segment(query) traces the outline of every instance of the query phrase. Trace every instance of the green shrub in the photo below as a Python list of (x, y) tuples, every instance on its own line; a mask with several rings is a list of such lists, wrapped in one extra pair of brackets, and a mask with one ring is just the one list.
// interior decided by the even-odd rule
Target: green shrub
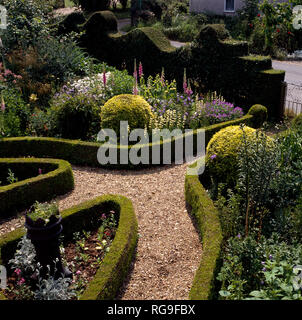
[(32, 136), (51, 136), (56, 133), (53, 131), (54, 123), (51, 112), (43, 111), (39, 109), (35, 109), (31, 116), (30, 115), (27, 131), (27, 133)]
[(41, 75), (45, 77), (50, 74), (53, 79), (52, 80), (59, 84), (66, 82), (68, 80), (77, 76), (82, 76), (87, 74), (92, 63), (92, 61), (83, 50), (78, 46), (76, 36), (71, 34), (70, 35), (61, 37), (51, 37), (40, 39), (36, 45), (39, 62), (41, 66), (38, 74), (30, 74), (33, 78), (37, 79), (41, 78)]
[(15, 1), (7, 0), (1, 0), (0, 4), (4, 6), (7, 10), (7, 19), (9, 23), (6, 30), (1, 36), (4, 47), (9, 52), (17, 46), (21, 46), (26, 50), (30, 45), (35, 44), (38, 39), (44, 36), (48, 36), (50, 31), (49, 26), (49, 12), (53, 9), (49, 2), (50, 1), (33, 1), (13, 0)]
[(215, 181), (224, 182), (232, 186), (236, 184), (237, 176), (237, 158), (240, 147), (242, 143), (243, 136), (244, 132), (248, 138), (253, 138), (255, 131), (255, 129), (248, 127), (243, 127), (243, 129), (239, 126), (230, 126), (221, 130), (213, 136), (209, 143), (207, 147), (206, 154), (206, 166), (209, 170), (210, 174)]
[(199, 43), (209, 43), (218, 42), (218, 40), (222, 41), (230, 38), (230, 34), (223, 24), (215, 24), (211, 25), (207, 25), (203, 27), (202, 27), (197, 39), (195, 40)]
[(151, 106), (140, 96), (136, 95), (131, 95), (128, 94), (116, 96), (107, 101), (101, 110), (101, 127), (105, 129), (113, 129), (119, 137), (120, 129), (120, 121), (128, 121), (129, 129), (130, 131), (139, 128), (144, 129), (147, 127), (152, 116)]
[(5, 112), (0, 111), (0, 138), (5, 137), (11, 137), (18, 136), (22, 135), (20, 128), (21, 125), (19, 117), (13, 112), (9, 111), (4, 113)]
[(106, 32), (113, 31), (111, 32), (117, 31), (117, 20), (114, 14), (110, 11), (99, 11), (101, 12), (96, 12), (90, 16), (86, 22), (82, 25), (82, 27), (86, 32), (89, 37), (90, 40), (93, 40), (93, 35), (99, 36), (106, 33)]
[(2, 96), (5, 104), (5, 110), (6, 114), (7, 112), (11, 114), (10, 117), (11, 119), (12, 117), (20, 119), (15, 121), (20, 123), (18, 127), (16, 123), (15, 123), (14, 127), (10, 125), (10, 130), (16, 131), (16, 130), (20, 133), (18, 134), (23, 134), (25, 131), (27, 124), (29, 120), (30, 113), (30, 105), (26, 104), (19, 90), (10, 88), (5, 88), (5, 89), (1, 91)]
[(301, 244), (296, 244), (292, 245), (282, 241), (278, 234), (274, 233), (271, 237), (267, 239), (263, 237), (256, 239), (252, 236), (244, 237), (239, 236), (229, 239), (224, 254), (223, 265), (218, 276), (218, 280), (221, 281), (220, 299), (231, 300), (293, 300), (301, 300), (301, 293), (299, 288), (295, 284), (294, 280), (297, 275), (294, 272), (294, 267), (301, 264), (301, 255), (302, 249)]
[(158, 22), (151, 27), (155, 28), (159, 28), (169, 39), (187, 42), (193, 41), (200, 31), (201, 27), (207, 22), (206, 17), (202, 14), (192, 14), (188, 15), (186, 14), (178, 13), (172, 16), (168, 10), (163, 16), (161, 22)]
[(53, 115), (55, 126), (55, 131), (60, 134), (63, 138), (80, 139), (87, 139), (90, 133), (94, 134), (98, 132), (98, 128), (97, 126), (99, 109), (94, 99), (84, 94), (80, 94), (73, 97), (67, 95), (65, 96), (66, 100), (64, 98), (64, 94), (60, 99), (51, 109)]
[(298, 129), (302, 131), (302, 113), (301, 113), (292, 120), (292, 127), (296, 129)]
[(268, 116), (267, 112), (267, 108), (261, 105), (257, 104), (252, 106), (249, 111), (248, 114), (253, 115), (253, 121), (252, 119), (253, 124), (253, 128), (260, 128), (265, 121), (267, 120)]

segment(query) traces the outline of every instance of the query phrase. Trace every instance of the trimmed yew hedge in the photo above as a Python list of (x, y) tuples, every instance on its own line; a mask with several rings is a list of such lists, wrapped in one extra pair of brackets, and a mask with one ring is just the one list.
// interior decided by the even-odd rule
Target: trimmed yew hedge
[[(42, 158), (54, 158), (63, 159), (75, 165), (84, 165), (97, 167), (98, 166), (115, 169), (137, 169), (141, 167), (151, 166), (150, 165), (144, 164), (132, 165), (129, 160), (129, 164), (110, 164), (102, 165), (98, 163), (97, 158), (98, 149), (101, 147), (102, 143), (83, 142), (85, 141), (39, 137), (18, 137), (16, 138), (6, 138), (0, 140), (0, 157), (15, 157), (13, 158), (30, 156)], [(232, 125), (236, 125), (244, 123), (250, 126), (255, 116), (248, 114), (241, 118), (209, 126), (204, 128), (205, 132), (205, 140), (206, 146), (214, 134), (223, 128)], [(150, 143), (138, 148), (146, 148), (149, 155), (150, 163), (152, 165), (152, 146), (158, 145), (161, 150), (161, 157), (159, 165), (163, 163), (163, 152), (162, 152), (165, 141), (163, 141), (156, 143)], [(184, 139), (184, 135), (171, 140), (171, 163), (175, 162), (175, 141), (178, 139)], [(191, 134), (193, 135), (193, 148), (196, 153), (197, 147), (197, 130), (193, 130)], [(118, 146), (117, 155), (117, 159), (120, 159), (121, 149), (129, 149), (125, 152), (129, 155), (130, 146)], [(131, 146), (135, 149), (138, 146)]]
[[(268, 108), (268, 118), (279, 118), (283, 116), (281, 105), (283, 83), (285, 76), (285, 71), (272, 69), (272, 61), (270, 57), (254, 56), (249, 55), (248, 43), (244, 41), (236, 41), (231, 38), (224, 25), (217, 25), (213, 24), (203, 26), (193, 42), (180, 48), (172, 47), (169, 41), (161, 31), (148, 27), (135, 29), (125, 34), (120, 34), (107, 22), (107, 30), (103, 24), (106, 20), (107, 12), (95, 12), (81, 28), (85, 32), (80, 41), (82, 47), (87, 49), (88, 53), (98, 59), (118, 68), (126, 67), (129, 73), (133, 74), (133, 63), (134, 59), (143, 63), (145, 76), (159, 74), (164, 66), (166, 78), (170, 80), (175, 79), (178, 87), (181, 91), (183, 80), (183, 71), (185, 67), (195, 91), (205, 92), (212, 91), (220, 92), (227, 101), (231, 101), (247, 110), (250, 105), (258, 103), (264, 105)], [(123, 51), (123, 55), (115, 54)], [(101, 29), (98, 25), (102, 25)]]
[[(109, 251), (102, 262), (96, 274), (80, 298), (82, 300), (105, 300), (114, 299), (129, 270), (137, 242), (138, 236), (138, 226), (136, 217), (131, 200), (119, 195), (105, 195), (85, 202), (61, 212), (62, 218), (64, 241), (71, 239), (74, 232), (80, 231), (84, 229), (88, 230), (95, 227), (95, 221), (103, 210), (116, 210), (119, 222), (116, 234)], [(25, 228), (20, 228), (0, 237), (0, 265), (7, 265), (8, 261), (14, 256), (18, 243), (25, 234)]]
[[(0, 169), (7, 168), (11, 169), (16, 175), (17, 178), (19, 172), (20, 176), (26, 172), (32, 174), (32, 178), (25, 179), (9, 185), (0, 186), (0, 216), (9, 216), (20, 210), (26, 209), (32, 205), (36, 201), (45, 202), (59, 195), (62, 195), (70, 191), (74, 188), (74, 182), (72, 169), (69, 163), (63, 160), (50, 159), (24, 158), (18, 159), (4, 158), (0, 158)], [(42, 169), (42, 174), (39, 175), (39, 169)]]
[(200, 182), (198, 175), (192, 176), (187, 175), (185, 179), (185, 194), (186, 202), (192, 207), (192, 214), (196, 219), (202, 238), (203, 250), (202, 259), (193, 281), (189, 296), (190, 300), (209, 300), (213, 298), (215, 290), (215, 277), (220, 265), (220, 259), (221, 245), (223, 239), (218, 210), (215, 207), (212, 201), (209, 197), (206, 191)]

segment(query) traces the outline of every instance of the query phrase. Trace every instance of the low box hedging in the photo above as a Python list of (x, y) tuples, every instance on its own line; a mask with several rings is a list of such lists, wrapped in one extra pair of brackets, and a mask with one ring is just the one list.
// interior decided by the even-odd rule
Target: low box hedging
[(185, 179), (185, 196), (186, 202), (192, 207), (192, 214), (195, 218), (202, 238), (203, 250), (202, 259), (193, 281), (189, 296), (190, 300), (207, 300), (212, 299), (215, 293), (215, 277), (220, 265), (220, 255), (222, 239), (223, 239), (219, 217), (219, 214), (208, 194), (200, 182), (198, 175), (187, 175)]
[[(95, 222), (102, 210), (115, 209), (118, 215), (118, 228), (116, 234), (109, 251), (102, 262), (96, 274), (80, 298), (82, 300), (97, 300), (114, 299), (129, 270), (137, 242), (138, 236), (137, 232), (138, 228), (136, 216), (131, 201), (125, 197), (118, 195), (105, 195), (85, 202), (61, 212), (62, 218), (64, 241), (71, 240), (74, 232), (78, 232), (84, 230), (90, 230), (95, 226)], [(25, 233), (25, 228), (20, 228), (1, 237), (0, 238), (0, 265), (6, 265), (13, 256), (17, 247), (17, 244)]]
[[(63, 159), (75, 165), (101, 166), (106, 168), (121, 169), (135, 169), (142, 167), (151, 166), (148, 164), (144, 164), (132, 165), (129, 160), (129, 164), (110, 164), (102, 165), (98, 163), (97, 156), (98, 150), (102, 144), (98, 143), (87, 142), (76, 140), (60, 139), (56, 138), (19, 137), (15, 138), (6, 138), (0, 140), (0, 157), (22, 157), (31, 156), (41, 158), (52, 158)], [(243, 123), (250, 125), (255, 115), (248, 114), (241, 118), (209, 126), (204, 128), (205, 132), (205, 138), (206, 146), (214, 134), (221, 129), (227, 126)], [(149, 154), (150, 164), (152, 164), (152, 146), (158, 145), (161, 150), (161, 158), (158, 165), (163, 164), (163, 151), (164, 140), (157, 143), (152, 143), (142, 146), (133, 146), (133, 148), (147, 148), (147, 153)], [(175, 139), (172, 139), (171, 144), (171, 162), (175, 162)], [(197, 147), (197, 130), (193, 130), (191, 134), (193, 135), (193, 148), (196, 153)], [(122, 146), (118, 146), (117, 155), (117, 160), (123, 149), (127, 149), (126, 152), (129, 157), (129, 149), (132, 147)], [(184, 135), (176, 138), (177, 139), (184, 139)]]
[[(74, 188), (74, 182), (72, 169), (69, 163), (63, 160), (30, 158), (22, 159), (0, 158), (0, 168), (10, 168), (15, 173), (20, 173), (21, 177), (23, 171), (35, 175), (33, 177), (0, 187), (0, 216), (8, 216), (14, 214), (16, 211), (26, 209), (32, 205), (36, 201), (47, 201), (59, 195), (65, 194)], [(39, 174), (39, 169), (42, 169), (42, 174)]]

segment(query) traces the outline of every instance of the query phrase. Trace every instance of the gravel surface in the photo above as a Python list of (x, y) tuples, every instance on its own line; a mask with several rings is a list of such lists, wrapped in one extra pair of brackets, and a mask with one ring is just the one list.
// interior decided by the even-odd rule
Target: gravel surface
[[(200, 240), (186, 207), (184, 195), (184, 181), (186, 164), (147, 169), (143, 171), (108, 171), (100, 169), (73, 167), (75, 182), (75, 190), (58, 198), (59, 206), (61, 210), (103, 194), (121, 194), (132, 200), (138, 220), (139, 230), (139, 238), (136, 257), (133, 262), (132, 269), (119, 294), (117, 299), (132, 300), (161, 300), (165, 299), (178, 300), (186, 300), (202, 255), (202, 248)], [(0, 235), (22, 225), (23, 217), (0, 223)]]

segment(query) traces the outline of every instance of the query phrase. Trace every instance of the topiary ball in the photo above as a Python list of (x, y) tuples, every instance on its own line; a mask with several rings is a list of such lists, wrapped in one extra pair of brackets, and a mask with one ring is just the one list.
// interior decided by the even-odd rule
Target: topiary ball
[(101, 127), (104, 129), (113, 129), (119, 138), (120, 132), (120, 121), (128, 121), (129, 131), (139, 128), (144, 130), (148, 125), (150, 120), (153, 115), (151, 110), (151, 106), (146, 102), (144, 98), (138, 95), (124, 94), (113, 97), (107, 101), (101, 110)]
[(242, 128), (239, 126), (230, 126), (221, 130), (215, 134), (211, 139), (207, 147), (206, 154), (206, 167), (209, 171), (210, 176), (217, 182), (227, 183), (228, 186), (233, 186), (236, 184), (237, 176), (237, 159), (238, 153), (243, 142), (243, 137), (245, 133), (247, 139), (253, 138), (256, 131), (255, 129), (246, 126)]
[(253, 127), (256, 128), (260, 128), (265, 121), (267, 120), (268, 116), (267, 108), (264, 106), (259, 104), (255, 104), (257, 105), (254, 105), (249, 109), (248, 114), (253, 115), (252, 124)]

